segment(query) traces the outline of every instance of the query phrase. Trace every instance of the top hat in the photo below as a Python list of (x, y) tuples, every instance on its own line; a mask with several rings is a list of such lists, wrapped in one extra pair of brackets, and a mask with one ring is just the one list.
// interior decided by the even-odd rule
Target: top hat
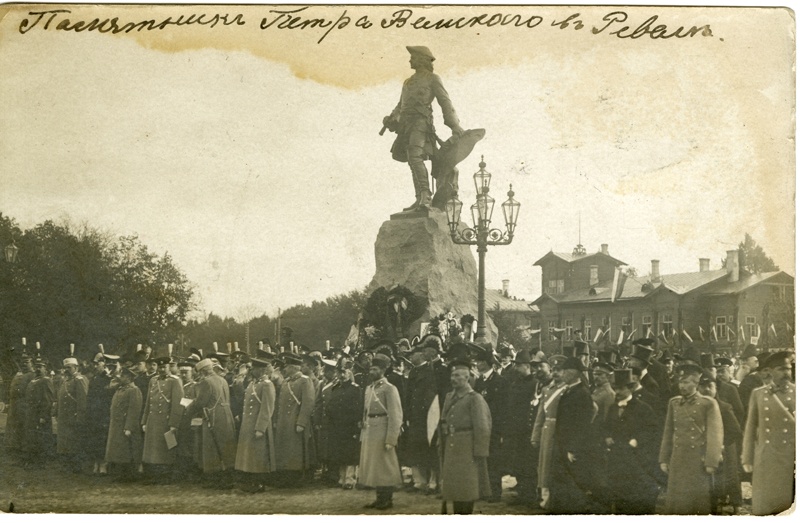
[(568, 357), (563, 363), (560, 368), (563, 370), (567, 370), (572, 369), (580, 371), (585, 371), (589, 369), (585, 366), (579, 358), (575, 357)]
[(709, 369), (714, 367), (714, 359), (712, 353), (701, 353), (700, 356), (700, 366), (705, 369)]
[(597, 356), (599, 361), (604, 363), (611, 364), (612, 366), (617, 364), (618, 354), (616, 351), (610, 350), (602, 351), (597, 352)]
[(625, 368), (623, 369), (614, 369), (614, 376), (613, 387), (622, 387), (630, 385), (634, 382), (631, 368)]
[(575, 340), (573, 344), (573, 356), (578, 357), (585, 355), (590, 355), (589, 346), (587, 342), (580, 340)]
[(633, 351), (630, 357), (636, 358), (648, 364), (652, 355), (654, 351), (652, 347), (645, 345), (636, 345), (636, 343), (633, 347)]

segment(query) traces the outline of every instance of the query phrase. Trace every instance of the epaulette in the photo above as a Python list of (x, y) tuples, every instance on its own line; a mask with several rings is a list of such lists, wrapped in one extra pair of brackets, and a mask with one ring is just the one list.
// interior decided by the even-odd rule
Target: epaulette
[(177, 376), (170, 374), (169, 373), (168, 378), (178, 379), (178, 376)]
[(673, 397), (668, 401), (672, 402), (675, 401), (680, 401), (682, 397), (681, 395), (678, 395)]
[(769, 386), (765, 384), (763, 385), (753, 389), (752, 392), (753, 393), (757, 391), (764, 390), (766, 390), (768, 387)]

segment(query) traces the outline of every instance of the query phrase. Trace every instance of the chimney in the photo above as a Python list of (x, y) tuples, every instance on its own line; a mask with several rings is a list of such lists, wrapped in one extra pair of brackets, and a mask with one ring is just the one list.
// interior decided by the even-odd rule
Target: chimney
[(659, 264), (659, 260), (651, 260), (651, 282), (660, 282), (661, 278), (660, 275)]
[(503, 280), (502, 281), (502, 290), (503, 296), (508, 297), (509, 293), (508, 294), (510, 280), (506, 279), (505, 279)]
[(591, 265), (590, 268), (590, 280), (589, 285), (592, 286), (596, 285), (599, 281), (598, 272), (598, 266), (596, 265)]
[(728, 274), (728, 282), (732, 282), (731, 283), (739, 281), (740, 271), (739, 263), (738, 250), (728, 250), (727, 253), (726, 265), (726, 269)]
[(699, 270), (700, 272), (704, 272), (709, 271), (710, 263), (710, 259), (708, 258), (700, 258), (699, 261)]
[(608, 255), (608, 244), (604, 243), (602, 244), (601, 245), (601, 253), (607, 255)]

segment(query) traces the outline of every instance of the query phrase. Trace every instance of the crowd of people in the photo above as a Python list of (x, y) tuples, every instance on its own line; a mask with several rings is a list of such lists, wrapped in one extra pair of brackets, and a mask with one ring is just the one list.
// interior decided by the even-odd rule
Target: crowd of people
[[(659, 349), (654, 339), (638, 339), (625, 354), (578, 340), (558, 355), (458, 341), (445, 345), (435, 333), (420, 338), (376, 341), (371, 348), (352, 353), (348, 348), (317, 351), (297, 345), (273, 348), (262, 341), (252, 355), (233, 347), (205, 354), (194, 348), (186, 358), (174, 358), (170, 346), (158, 351), (140, 347), (122, 357), (100, 352), (88, 363), (69, 356), (54, 370), (37, 354), (22, 354), (19, 371), (11, 382), (5, 445), (20, 467), (42, 467), (57, 455), (68, 472), (107, 475), (114, 481), (158, 484), (185, 480), (216, 489), (237, 488), (254, 494), (269, 489), (325, 484), (345, 489), (374, 488), (376, 497), (365, 509), (389, 511), (396, 489), (442, 498), (442, 513), (470, 514), (476, 502), (516, 504), (537, 513), (581, 514), (737, 514), (742, 504), (742, 481), (752, 482), (752, 514), (776, 514), (793, 504), (795, 457), (794, 351), (760, 352), (750, 344), (737, 358), (718, 357), (689, 346), (679, 354)], [(502, 496), (504, 476), (514, 477), (516, 495)]]

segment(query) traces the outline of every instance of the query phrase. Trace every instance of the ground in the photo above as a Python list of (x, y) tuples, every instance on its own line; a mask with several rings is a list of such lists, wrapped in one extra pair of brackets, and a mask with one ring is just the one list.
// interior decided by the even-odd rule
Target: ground
[[(202, 488), (197, 480), (164, 485), (120, 484), (111, 482), (105, 477), (64, 472), (57, 462), (48, 463), (43, 469), (28, 469), (18, 466), (3, 446), (2, 435), (5, 425), (5, 415), (0, 412), (0, 511), (7, 511), (10, 503), (14, 504), (14, 513), (83, 513), (96, 514), (109, 513), (228, 514), (324, 514), (328, 515), (379, 514), (384, 512), (362, 508), (376, 498), (373, 490), (344, 490), (323, 485), (317, 481), (303, 488), (285, 489), (268, 488), (264, 493), (248, 494), (239, 490), (222, 491)], [(394, 507), (387, 514), (441, 514), (441, 500), (434, 495), (425, 495), (420, 493), (396, 492), (394, 498)], [(514, 479), (506, 477), (504, 483), (503, 501), (497, 503), (477, 502), (474, 511), (481, 514), (543, 514), (544, 511), (510, 505), (516, 495), (513, 491)], [(750, 498), (749, 484), (745, 484), (745, 497)], [(750, 513), (747, 505), (743, 513)]]

